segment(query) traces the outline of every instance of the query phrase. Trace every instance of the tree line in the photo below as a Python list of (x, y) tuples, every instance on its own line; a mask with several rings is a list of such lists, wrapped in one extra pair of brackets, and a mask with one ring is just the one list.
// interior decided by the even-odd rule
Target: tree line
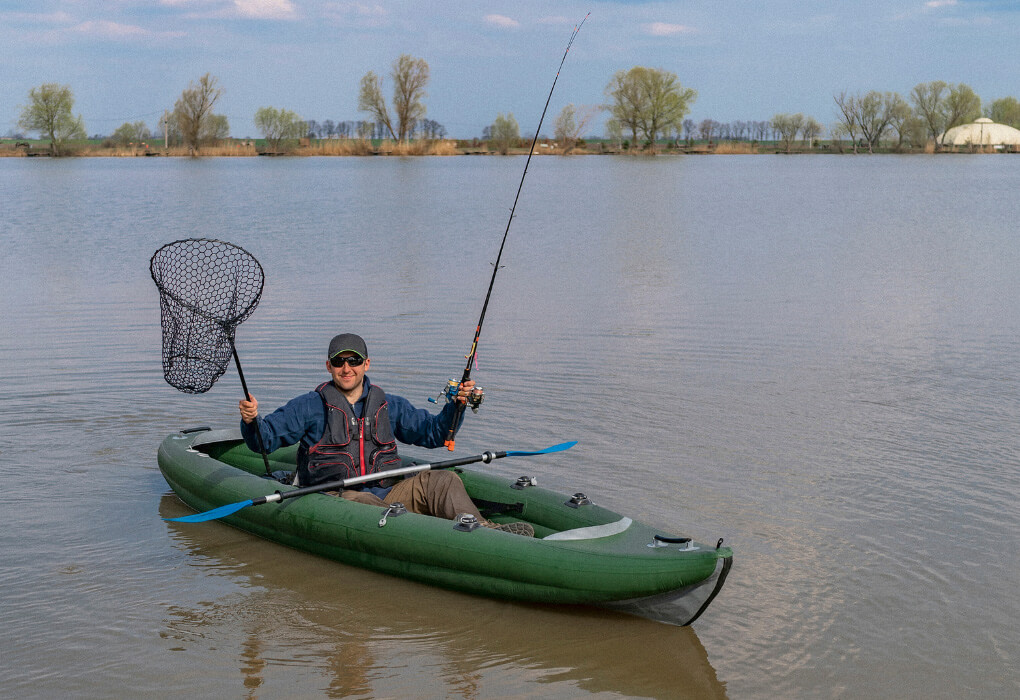
[[(608, 102), (597, 105), (566, 105), (555, 119), (554, 134), (564, 152), (571, 152), (595, 118), (607, 112), (606, 138), (629, 148), (655, 148), (660, 141), (691, 145), (695, 140), (764, 142), (770, 139), (791, 150), (798, 137), (810, 146), (826, 131), (815, 118), (801, 114), (775, 114), (771, 120), (722, 123), (707, 118), (697, 122), (687, 117), (698, 95), (694, 89), (682, 86), (676, 74), (663, 69), (637, 66), (616, 72), (603, 90)], [(982, 110), (981, 100), (968, 85), (937, 81), (915, 85), (907, 99), (894, 92), (851, 93), (844, 91), (834, 95), (837, 121), (829, 129), (830, 140), (841, 147), (848, 140), (855, 153), (864, 148), (871, 152), (885, 140), (898, 149), (934, 143), (937, 149), (947, 129), (970, 122), (984, 114), (996, 122), (1020, 128), (1020, 102), (1012, 96), (995, 100)], [(382, 77), (369, 70), (359, 83), (358, 108), (371, 118), (363, 120), (305, 120), (294, 111), (267, 106), (258, 108), (252, 121), (271, 151), (284, 151), (302, 138), (329, 139), (445, 139), (445, 126), (426, 117), (426, 101), (430, 70), (426, 60), (403, 53), (391, 65), (392, 98), (386, 101)], [(229, 120), (213, 110), (224, 92), (217, 78), (208, 73), (188, 85), (160, 122), (166, 142), (186, 146), (193, 155), (203, 146), (229, 137)], [(29, 104), (22, 109), (18, 126), (48, 138), (53, 154), (59, 154), (68, 141), (85, 138), (84, 118), (73, 113), (74, 96), (69, 86), (50, 83), (29, 91)], [(502, 154), (521, 144), (520, 129), (512, 113), (499, 113), (493, 123), (483, 130), (482, 139)], [(118, 126), (111, 138), (116, 143), (136, 143), (161, 136), (150, 131), (143, 121)]]

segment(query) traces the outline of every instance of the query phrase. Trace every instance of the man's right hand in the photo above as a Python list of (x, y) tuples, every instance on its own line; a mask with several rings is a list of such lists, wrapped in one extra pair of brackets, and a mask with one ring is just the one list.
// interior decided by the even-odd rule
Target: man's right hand
[(256, 399), (249, 394), (248, 396), (248, 400), (241, 400), (239, 403), (239, 408), (242, 420), (247, 424), (251, 424), (256, 418), (258, 414), (258, 403)]

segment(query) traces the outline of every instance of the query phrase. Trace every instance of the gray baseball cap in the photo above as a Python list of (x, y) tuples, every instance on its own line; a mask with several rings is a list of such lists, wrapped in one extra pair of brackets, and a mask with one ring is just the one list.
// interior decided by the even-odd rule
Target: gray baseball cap
[(339, 354), (346, 351), (352, 352), (363, 358), (368, 358), (367, 348), (365, 342), (360, 336), (353, 334), (341, 334), (334, 337), (330, 342), (327, 359), (330, 359)]

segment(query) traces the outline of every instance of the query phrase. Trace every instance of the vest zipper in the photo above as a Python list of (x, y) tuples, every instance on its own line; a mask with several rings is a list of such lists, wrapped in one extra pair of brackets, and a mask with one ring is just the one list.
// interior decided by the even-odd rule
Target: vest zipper
[(361, 475), (364, 476), (367, 472), (365, 462), (365, 449), (364, 434), (365, 418), (363, 417), (359, 419), (359, 446), (360, 468)]

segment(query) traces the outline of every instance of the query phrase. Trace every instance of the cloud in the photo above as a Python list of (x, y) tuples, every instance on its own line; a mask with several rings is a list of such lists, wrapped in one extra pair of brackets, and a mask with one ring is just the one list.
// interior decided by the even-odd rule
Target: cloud
[(376, 27), (384, 25), (388, 20), (389, 12), (379, 4), (371, 4), (355, 2), (335, 2), (326, 4), (323, 8), (323, 16), (338, 23), (351, 26), (370, 27)]
[(484, 21), (488, 24), (500, 28), (515, 28), (519, 26), (519, 22), (503, 15), (495, 14), (490, 14), (485, 16)]
[(62, 11), (47, 13), (13, 12), (0, 13), (0, 17), (4, 22), (34, 24), (64, 24), (72, 22), (73, 18), (67, 13)]
[(253, 19), (290, 19), (296, 17), (297, 13), (294, 4), (289, 0), (233, 0), (233, 4), (238, 16)]
[(158, 0), (164, 6), (194, 10), (182, 16), (189, 19), (229, 18), (252, 19), (296, 19), (298, 15), (297, 9), (292, 0)]
[(924, 4), (928, 8), (938, 8), (950, 6), (954, 6), (958, 4), (958, 0), (930, 0)]
[(135, 25), (124, 24), (105, 20), (90, 20), (78, 24), (66, 30), (71, 33), (79, 34), (98, 39), (120, 41), (139, 39), (166, 38), (181, 36), (181, 33), (169, 32), (157, 32)]
[(661, 22), (656, 22), (643, 25), (643, 28), (646, 33), (653, 36), (674, 36), (694, 32), (693, 28), (685, 25), (665, 23)]

